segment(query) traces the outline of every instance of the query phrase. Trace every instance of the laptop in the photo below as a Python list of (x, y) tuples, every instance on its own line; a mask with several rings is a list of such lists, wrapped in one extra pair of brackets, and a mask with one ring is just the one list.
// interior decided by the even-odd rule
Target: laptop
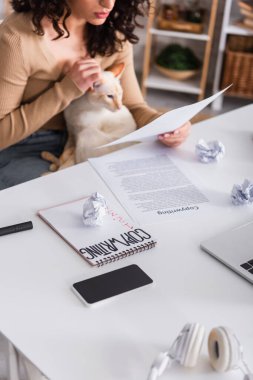
[(220, 261), (234, 271), (246, 279), (253, 284), (253, 221), (244, 224), (239, 226), (228, 231), (224, 232), (201, 243), (200, 247), (205, 251)]

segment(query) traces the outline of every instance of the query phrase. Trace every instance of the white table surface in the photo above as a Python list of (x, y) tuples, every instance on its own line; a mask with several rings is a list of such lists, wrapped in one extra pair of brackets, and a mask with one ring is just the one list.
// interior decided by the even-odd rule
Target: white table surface
[[(207, 334), (213, 326), (223, 325), (232, 327), (243, 344), (246, 360), (253, 370), (253, 286), (200, 249), (199, 243), (217, 233), (253, 219), (253, 205), (236, 207), (230, 203), (230, 193), (234, 183), (241, 184), (245, 178), (253, 179), (253, 104), (193, 126), (191, 135), (186, 142), (176, 150), (176, 155), (187, 163), (211, 190), (218, 193), (220, 201), (209, 214), (177, 219), (162, 225), (158, 224), (148, 227), (158, 239), (157, 248), (100, 268), (93, 268), (87, 263), (36, 215), (37, 210), (98, 191), (110, 200), (112, 194), (87, 162), (65, 170), (0, 192), (0, 227), (28, 220), (33, 220), (34, 230), (0, 237), (0, 330), (32, 361), (52, 380), (102, 380), (146, 379), (151, 363), (158, 352), (167, 349), (185, 323), (198, 321), (206, 326)], [(154, 285), (127, 293), (97, 307), (86, 308), (70, 290), (72, 282), (128, 265), (135, 262), (154, 279)], [(205, 340), (198, 367), (189, 371), (176, 365), (160, 378), (187, 379), (240, 379), (240, 370), (221, 375), (212, 371), (209, 365)], [(225, 158), (218, 164), (205, 165), (197, 161), (194, 155), (195, 144), (200, 137), (210, 140), (217, 139), (223, 142), (227, 150)]]

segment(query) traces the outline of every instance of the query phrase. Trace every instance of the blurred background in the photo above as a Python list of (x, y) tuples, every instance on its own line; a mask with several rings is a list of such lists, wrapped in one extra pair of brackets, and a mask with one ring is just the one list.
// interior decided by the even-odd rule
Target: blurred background
[[(144, 28), (137, 28), (137, 33), (140, 39), (139, 43), (134, 46), (134, 55), (136, 72), (144, 95), (150, 105), (162, 110), (171, 109), (191, 103), (208, 96), (229, 84), (233, 83), (232, 89), (225, 96), (208, 108), (205, 112), (210, 115), (222, 113), (251, 103), (253, 98), (253, 0), (153, 0), (150, 15), (140, 21)], [(0, 14), (2, 19), (8, 12), (8, 1), (0, 0)]]

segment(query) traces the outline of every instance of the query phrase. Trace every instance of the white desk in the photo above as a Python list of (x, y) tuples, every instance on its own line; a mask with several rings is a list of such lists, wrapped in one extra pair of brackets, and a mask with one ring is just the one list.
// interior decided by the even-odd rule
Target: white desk
[[(159, 351), (167, 349), (185, 323), (198, 321), (204, 324), (209, 332), (213, 326), (224, 325), (230, 326), (237, 334), (244, 346), (246, 361), (253, 368), (253, 286), (199, 249), (199, 243), (210, 236), (253, 218), (253, 206), (234, 207), (230, 202), (230, 192), (234, 183), (241, 183), (246, 178), (253, 179), (253, 105), (251, 105), (193, 126), (191, 137), (177, 151), (182, 158), (189, 157), (189, 165), (213, 191), (220, 193), (222, 201), (210, 215), (178, 219), (163, 225), (153, 225), (151, 229), (160, 242), (155, 250), (136, 255), (101, 268), (92, 268), (43, 222), (35, 215), (38, 209), (83, 196), (98, 190), (108, 198), (112, 196), (109, 190), (87, 163), (81, 164), (61, 172), (0, 192), (0, 226), (28, 220), (33, 220), (34, 230), (0, 237), (0, 330), (32, 361), (52, 380), (137, 380), (145, 380), (151, 363)], [(103, 305), (93, 308), (86, 308), (70, 290), (71, 284), (77, 280), (121, 267), (135, 262), (154, 279), (155, 285), (125, 294)], [(160, 379), (203, 379), (206, 373), (209, 379), (241, 379), (240, 370), (222, 376), (210, 370), (205, 343), (198, 368), (189, 371), (175, 366)], [(227, 148), (226, 156), (219, 164), (205, 165), (193, 160), (193, 153), (196, 142), (201, 136), (207, 140), (220, 139)]]

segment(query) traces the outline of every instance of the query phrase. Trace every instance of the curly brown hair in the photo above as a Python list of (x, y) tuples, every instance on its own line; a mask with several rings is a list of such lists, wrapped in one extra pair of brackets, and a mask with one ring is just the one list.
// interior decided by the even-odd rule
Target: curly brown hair
[[(128, 41), (133, 44), (137, 43), (139, 39), (134, 32), (136, 26), (141, 26), (137, 20), (139, 16), (144, 16), (146, 12), (150, 9), (150, 0), (116, 0), (113, 9), (103, 25), (97, 26), (87, 23), (85, 26), (84, 33), (87, 51), (93, 59), (97, 54), (104, 56), (109, 56), (118, 51), (124, 41)], [(71, 9), (66, 0), (12, 0), (11, 5), (16, 12), (32, 12), (32, 19), (35, 29), (34, 31), (39, 35), (45, 35), (41, 23), (42, 18), (46, 17), (51, 20), (53, 27), (58, 34), (57, 39), (64, 35), (67, 31), (67, 37), (70, 35), (66, 25), (66, 19), (71, 15)], [(58, 22), (63, 19), (62, 25)]]

